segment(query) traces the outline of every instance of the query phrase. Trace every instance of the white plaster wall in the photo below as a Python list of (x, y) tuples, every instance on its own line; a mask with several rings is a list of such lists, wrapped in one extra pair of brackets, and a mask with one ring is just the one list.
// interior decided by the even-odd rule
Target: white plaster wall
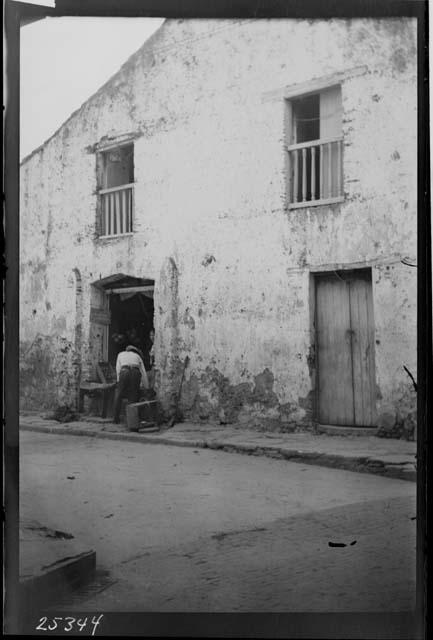
[[(71, 291), (66, 284), (74, 268), (79, 267), (83, 280), (84, 346), (88, 335), (90, 283), (116, 272), (156, 279), (157, 364), (164, 379), (167, 347), (164, 337), (164, 318), (168, 312), (167, 293), (158, 281), (167, 257), (174, 258), (178, 271), (178, 358), (189, 352), (191, 359), (186, 382), (196, 375), (206, 395), (206, 367), (219, 371), (233, 385), (249, 382), (269, 368), (279, 405), (255, 410), (274, 418), (280, 405), (290, 404), (289, 412), (294, 421), (307, 416), (303, 403), (313, 388), (308, 359), (312, 336), (309, 300), (309, 271), (370, 265), (374, 266), (374, 300), (377, 340), (376, 353), (379, 405), (398, 404), (398, 394), (408, 396), (410, 384), (399, 360), (416, 372), (415, 270), (400, 264), (401, 256), (416, 257), (416, 21), (407, 19), (313, 21), (300, 20), (215, 21), (168, 21), (151, 40), (39, 150), (23, 162), (21, 217), (21, 337), (26, 346), (39, 330), (62, 334), (72, 343)], [(284, 101), (264, 101), (265, 93), (330, 74), (353, 69), (365, 64), (365, 72), (343, 81), (344, 186), (345, 202), (337, 206), (286, 210)], [(130, 237), (104, 241), (95, 238), (96, 176), (95, 143), (130, 132), (135, 133), (135, 234)], [(393, 264), (390, 277), (382, 275), (382, 264)]]

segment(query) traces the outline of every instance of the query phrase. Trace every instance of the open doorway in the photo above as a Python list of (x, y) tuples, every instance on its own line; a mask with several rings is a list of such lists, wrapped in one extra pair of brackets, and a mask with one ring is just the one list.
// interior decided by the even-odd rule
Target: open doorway
[(153, 285), (147, 285), (136, 291), (114, 292), (110, 294), (110, 310), (111, 320), (109, 336), (108, 359), (114, 366), (118, 353), (130, 344), (138, 348), (142, 354), (146, 370), (150, 369), (151, 365), (149, 352), (152, 346), (151, 334), (154, 324)]
[(151, 367), (150, 351), (152, 346), (151, 333), (154, 327), (154, 280), (141, 278), (119, 273), (101, 279), (93, 283), (93, 297), (91, 319), (91, 326), (104, 338), (99, 346), (96, 340), (91, 338), (92, 346), (95, 361), (108, 361), (115, 366), (118, 353), (129, 344), (136, 346), (142, 353), (145, 366), (148, 371)]

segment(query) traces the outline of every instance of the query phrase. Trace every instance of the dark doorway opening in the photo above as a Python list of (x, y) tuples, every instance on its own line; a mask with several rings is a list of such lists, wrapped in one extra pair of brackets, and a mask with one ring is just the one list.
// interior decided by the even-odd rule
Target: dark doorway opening
[(148, 371), (151, 367), (150, 352), (153, 343), (151, 337), (154, 327), (154, 280), (136, 277), (118, 273), (101, 279), (95, 282), (94, 286), (104, 291), (105, 295), (108, 299), (109, 316), (108, 337), (105, 358), (115, 367), (118, 353), (130, 344), (138, 348), (142, 353), (145, 366)]
[(144, 291), (117, 293), (111, 293), (110, 300), (111, 321), (109, 339), (109, 360), (114, 366), (118, 353), (130, 344), (137, 347), (142, 353), (145, 367), (148, 371), (151, 367), (149, 353), (152, 346), (150, 335), (154, 327), (154, 316), (153, 287), (147, 285)]

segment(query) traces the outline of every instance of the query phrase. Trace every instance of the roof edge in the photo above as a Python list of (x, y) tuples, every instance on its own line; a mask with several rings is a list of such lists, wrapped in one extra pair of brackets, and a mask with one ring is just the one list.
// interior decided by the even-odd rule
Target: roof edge
[(108, 88), (120, 75), (125, 67), (131, 64), (136, 57), (137, 59), (145, 49), (149, 49), (149, 52), (151, 52), (156, 40), (160, 38), (162, 30), (165, 27), (169, 20), (165, 19), (158, 29), (133, 53), (123, 62), (118, 70), (102, 85), (81, 104), (81, 106), (74, 110), (66, 120), (42, 143), (25, 156), (20, 162), (20, 167), (24, 165), (33, 156), (40, 152), (68, 123), (94, 99), (102, 92)]

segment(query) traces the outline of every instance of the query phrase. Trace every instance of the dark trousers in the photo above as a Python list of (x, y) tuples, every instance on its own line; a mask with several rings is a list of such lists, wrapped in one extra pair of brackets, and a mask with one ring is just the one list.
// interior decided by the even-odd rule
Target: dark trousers
[(116, 389), (114, 409), (114, 421), (118, 423), (120, 419), (120, 414), (122, 399), (127, 398), (130, 403), (138, 402), (141, 377), (139, 369), (132, 367), (123, 367), (120, 371), (118, 384)]

